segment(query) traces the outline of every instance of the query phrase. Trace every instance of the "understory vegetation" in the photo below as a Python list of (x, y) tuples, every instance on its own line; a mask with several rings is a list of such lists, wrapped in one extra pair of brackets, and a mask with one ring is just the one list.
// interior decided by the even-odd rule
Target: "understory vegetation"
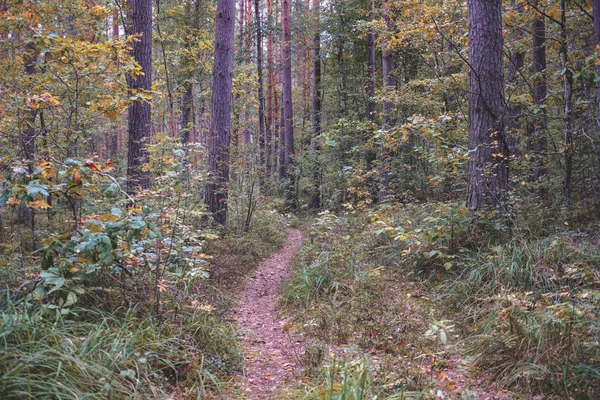
[[(325, 400), (440, 399), (600, 399), (600, 0), (0, 0), (0, 399), (244, 399), (255, 396)], [(275, 290), (286, 276), (277, 310), (270, 307)], [(306, 343), (301, 363), (283, 350), (295, 352)], [(284, 246), (283, 257), (261, 264)], [(290, 272), (287, 263), (303, 242)]]
[[(4, 200), (15, 205), (5, 219), (11, 227), (5, 230), (0, 258), (0, 397), (8, 399), (27, 398), (166, 398), (172, 396), (204, 398), (222, 393), (233, 375), (242, 370), (242, 351), (229, 315), (239, 286), (245, 277), (261, 260), (278, 249), (285, 239), (287, 219), (263, 205), (255, 208), (250, 219), (244, 205), (231, 217), (244, 222), (227, 230), (216, 230), (203, 221), (208, 216), (197, 203), (197, 185), (202, 177), (191, 172), (179, 144), (166, 139), (149, 150), (157, 155), (156, 188), (134, 199), (123, 192), (110, 164), (69, 160), (63, 164), (45, 163), (31, 173), (17, 167), (6, 177), (12, 185)], [(35, 221), (35, 229), (28, 225), (27, 221)], [(53, 208), (42, 206), (47, 200)]]
[[(297, 269), (282, 290), (282, 304), (294, 318), (296, 329), (305, 331), (310, 339), (304, 362), (316, 385), (309, 390), (309, 398), (344, 399), (375, 398), (490, 398), (503, 388), (510, 388), (516, 396), (530, 397), (541, 394), (557, 398), (593, 399), (600, 391), (600, 272), (599, 232), (594, 223), (575, 225), (572, 221), (561, 230), (538, 232), (540, 214), (522, 216), (510, 238), (473, 235), (469, 228), (469, 218), (462, 206), (455, 204), (415, 204), (409, 206), (385, 207), (369, 212), (321, 213), (312, 227), (306, 247), (297, 261)], [(569, 219), (566, 214), (555, 218)]]

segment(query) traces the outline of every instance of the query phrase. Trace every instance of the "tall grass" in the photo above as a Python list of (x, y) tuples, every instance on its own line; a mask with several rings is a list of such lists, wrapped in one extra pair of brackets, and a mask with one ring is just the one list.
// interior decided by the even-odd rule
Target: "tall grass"
[(550, 238), (532, 239), (517, 238), (503, 245), (495, 246), (477, 253), (464, 252), (459, 262), (462, 271), (457, 278), (446, 284), (445, 289), (463, 315), (463, 322), (472, 334), (469, 349), (476, 357), (475, 365), (506, 386), (517, 387), (533, 394), (550, 393), (563, 397), (590, 399), (600, 394), (600, 274), (599, 251), (589, 237), (565, 235)]
[[(235, 346), (227, 348), (231, 343), (218, 345), (217, 336), (231, 335), (228, 331), (200, 313), (188, 315), (189, 323), (177, 332), (169, 331), (157, 326), (151, 318), (137, 318), (133, 309), (122, 315), (118, 313), (108, 314), (85, 310), (78, 310), (79, 315), (85, 315), (85, 321), (62, 318), (47, 319), (41, 312), (29, 313), (19, 305), (8, 303), (0, 315), (0, 398), (13, 399), (29, 398), (33, 399), (52, 398), (71, 399), (94, 398), (160, 398), (175, 390), (178, 384), (184, 380), (192, 380), (199, 394), (204, 390), (203, 383), (219, 383), (214, 374), (226, 359), (237, 357)], [(210, 362), (205, 362), (205, 357), (211, 357)]]

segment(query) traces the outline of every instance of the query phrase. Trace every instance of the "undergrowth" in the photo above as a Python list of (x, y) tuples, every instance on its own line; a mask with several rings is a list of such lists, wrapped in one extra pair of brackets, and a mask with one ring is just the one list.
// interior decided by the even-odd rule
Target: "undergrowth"
[[(196, 148), (190, 147), (187, 154), (176, 140), (160, 137), (158, 143), (149, 147), (153, 165), (153, 187), (133, 198), (124, 192), (110, 162), (104, 164), (94, 161), (41, 162), (32, 173), (20, 167), (4, 174), (0, 205), (7, 205), (4, 220), (10, 225), (0, 232), (0, 399), (36, 398), (208, 398), (221, 396), (234, 375), (242, 370), (242, 354), (234, 326), (226, 316), (231, 310), (231, 289), (264, 258), (276, 250), (285, 241), (286, 219), (270, 209), (272, 205), (266, 201), (257, 202), (257, 193), (241, 206), (232, 209), (232, 224), (226, 229), (215, 229), (200, 202), (204, 176), (186, 165)], [(243, 192), (248, 183), (243, 181), (238, 189)]]
[(49, 318), (38, 311), (30, 312), (22, 309), (22, 304), (4, 303), (0, 328), (0, 398), (164, 398), (185, 386), (187, 392), (196, 391), (200, 394), (220, 388), (219, 370), (239, 363), (240, 351), (233, 340), (232, 330), (206, 311), (196, 310), (185, 314), (181, 324), (157, 324), (153, 318), (138, 318), (134, 309), (109, 313), (79, 308), (76, 313), (82, 317), (77, 319), (63, 317)]
[[(397, 207), (383, 206), (368, 213), (319, 214), (310, 233), (309, 240), (296, 264), (296, 270), (282, 291), (282, 303), (290, 311), (304, 310), (296, 317), (295, 329), (306, 331), (308, 338), (305, 366), (316, 385), (310, 393), (324, 399), (354, 399), (341, 388), (349, 382), (365, 382), (356, 374), (341, 374), (333, 387), (330, 368), (333, 359), (349, 363), (360, 363), (364, 353), (371, 353), (369, 398), (424, 398), (442, 395), (451, 398), (486, 396), (505, 387), (526, 397), (542, 395), (559, 398), (594, 399), (600, 394), (600, 253), (597, 227), (565, 215), (542, 216), (539, 210), (528, 216), (529, 210), (522, 210), (510, 234), (491, 223), (483, 231), (471, 232), (468, 212), (458, 204), (428, 204)], [(474, 378), (485, 383), (486, 390)]]

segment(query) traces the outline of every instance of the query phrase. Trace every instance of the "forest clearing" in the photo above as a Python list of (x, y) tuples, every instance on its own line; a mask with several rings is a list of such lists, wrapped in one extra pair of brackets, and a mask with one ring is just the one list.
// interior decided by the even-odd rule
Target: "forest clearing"
[(215, 399), (366, 400), (441, 399), (535, 400), (600, 398), (600, 0), (0, 0), (0, 399)]

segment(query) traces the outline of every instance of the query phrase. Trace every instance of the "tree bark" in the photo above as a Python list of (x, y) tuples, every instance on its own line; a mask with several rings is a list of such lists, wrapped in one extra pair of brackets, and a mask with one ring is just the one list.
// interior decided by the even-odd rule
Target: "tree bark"
[(312, 128), (311, 155), (313, 163), (312, 180), (312, 192), (309, 207), (317, 210), (321, 204), (320, 184), (321, 178), (319, 159), (320, 146), (319, 145), (319, 138), (321, 134), (321, 118), (322, 112), (321, 95), (321, 71), (320, 48), (321, 39), (320, 38), (320, 0), (312, 0), (312, 15), (315, 26), (312, 41), (312, 45), (311, 54), (313, 63), (312, 80)]
[[(546, 57), (546, 35), (545, 20), (543, 15), (538, 14), (533, 18), (532, 27), (533, 36), (532, 41), (532, 49), (533, 95), (533, 103), (538, 110), (533, 120), (533, 125), (531, 129), (532, 136), (530, 139), (529, 149), (533, 150), (534, 170), (534, 179), (536, 184), (540, 184), (545, 180), (548, 173), (546, 153), (548, 149), (548, 140), (547, 136), (548, 126), (548, 121), (546, 105), (547, 91), (547, 75), (546, 70), (547, 66)], [(547, 190), (541, 186), (539, 193), (541, 197), (547, 197)], [(538, 0), (534, 0), (533, 5), (537, 7)]]
[(563, 190), (565, 203), (571, 206), (573, 194), (572, 182), (573, 166), (573, 112), (572, 108), (573, 96), (573, 72), (570, 65), (568, 46), (568, 35), (566, 21), (566, 0), (561, 0), (561, 41), (560, 52), (562, 64), (564, 70), (563, 79), (564, 93), (563, 91), (564, 111), (564, 152), (565, 168), (563, 178)]
[(496, 210), (503, 216), (508, 216), (507, 206), (508, 192), (508, 161), (509, 151), (503, 122), (504, 116), (504, 81), (502, 37), (502, 5), (500, 1), (484, 0), (468, 0), (469, 42), (469, 151), (470, 155), (468, 173), (467, 199), (466, 204), (468, 208), (474, 211), (485, 209)]
[(204, 201), (208, 209), (217, 224), (225, 225), (227, 221), (229, 166), (229, 158), (231, 127), (232, 83), (234, 53), (235, 7), (235, 0), (218, 0), (217, 7), (215, 38), (215, 58), (213, 70), (212, 113), (211, 127), (208, 146), (208, 163), (209, 181), (206, 185), (204, 196)]
[[(600, 0), (593, 0), (593, 10), (594, 22), (595, 44), (597, 47), (600, 46)], [(597, 100), (596, 98), (598, 109), (598, 116), (597, 121), (600, 128), (600, 83), (597, 86)], [(600, 64), (596, 64), (596, 70), (599, 75), (600, 73)]]
[[(266, 139), (266, 163), (265, 174), (268, 175), (272, 174), (273, 162), (276, 166), (276, 160), (273, 159), (273, 139), (272, 141), (273, 115), (274, 80), (273, 71), (274, 66), (273, 59), (273, 43), (271, 30), (269, 25), (267, 40), (267, 88), (266, 111), (266, 125), (265, 129)], [(267, 0), (267, 14), (269, 22), (273, 11), (272, 0)]]
[[(22, 159), (28, 165), (29, 173), (34, 172), (35, 160), (35, 141), (37, 134), (35, 123), (37, 113), (35, 109), (30, 109), (23, 112), (23, 128), (20, 136), (21, 142)], [(24, 49), (23, 57), (24, 65), (24, 70), (26, 75), (34, 75), (36, 72), (37, 51), (32, 44), (27, 44)]]
[[(144, 170), (144, 166), (148, 161), (148, 155), (144, 142), (151, 136), (151, 106), (149, 101), (139, 100), (131, 103), (128, 108), (128, 156), (127, 179), (127, 189), (130, 194), (136, 194), (139, 190), (147, 189), (150, 183), (148, 171)], [(128, 86), (132, 94), (143, 92), (147, 93), (151, 90), (152, 78), (152, 0), (130, 0), (131, 8), (130, 13), (132, 32), (138, 39), (132, 43), (132, 55), (137, 63), (141, 66), (143, 74), (136, 76), (128, 76)]]
[(293, 113), (292, 94), (291, 41), (291, 26), (290, 22), (291, 16), (291, 0), (282, 0), (282, 28), (283, 32), (282, 41), (282, 88), (284, 140), (283, 146), (284, 148), (284, 178), (289, 178), (290, 172), (289, 170), (292, 163), (294, 151)]
[[(523, 112), (521, 105), (516, 104), (511, 104), (508, 112), (506, 124), (506, 133), (510, 154), (512, 159), (516, 159), (520, 157), (521, 152), (519, 139), (521, 127), (521, 119)], [(518, 93), (520, 90), (518, 82), (518, 77), (524, 66), (525, 55), (523, 51), (518, 50), (511, 53), (508, 66), (507, 84), (510, 86), (513, 93)], [(509, 37), (511, 50), (515, 48), (515, 44), (521, 39), (521, 34), (519, 26), (512, 28)], [(515, 4), (515, 0), (511, 0), (511, 7), (515, 8), (520, 7)], [(517, 12), (522, 13), (521, 8)], [(511, 97), (509, 93), (509, 98)]]
[[(180, 139), (182, 144), (186, 149), (191, 140), (195, 137), (194, 97), (193, 94), (194, 72), (188, 72), (183, 83), (184, 91), (181, 100), (181, 122)], [(201, 0), (194, 0), (194, 10), (191, 9), (193, 0), (188, 0), (186, 3), (186, 16), (190, 16), (192, 13), (191, 22), (189, 19), (187, 25), (193, 29), (199, 28), (200, 22), (200, 18)], [(188, 60), (184, 57), (183, 64), (186, 70), (190, 70)], [(184, 43), (184, 49), (188, 49), (192, 46), (187, 39)]]
[(286, 159), (285, 155), (286, 151), (285, 142), (285, 125), (283, 116), (284, 114), (284, 109), (283, 104), (280, 109), (280, 114), (279, 123), (278, 130), (279, 128), (278, 137), (278, 170), (280, 182), (284, 182), (286, 178)]
[[(395, 64), (395, 60), (393, 52), (389, 47), (386, 40), (383, 44), (382, 63), (382, 67), (384, 94), (386, 96), (390, 95), (395, 87), (396, 83), (394, 74)], [(380, 156), (380, 177), (379, 202), (383, 203), (387, 198), (389, 194), (389, 184), (390, 180), (389, 171), (389, 153), (385, 148), (386, 146), (384, 142)], [(388, 130), (393, 126), (394, 122), (393, 114), (394, 110), (394, 103), (386, 99), (383, 101), (382, 120), (382, 129), (384, 132)], [(382, 0), (382, 7), (383, 17), (389, 31), (392, 28), (391, 25), (390, 13), (388, 5), (388, 0)]]
[(268, 156), (266, 149), (265, 126), (265, 100), (263, 84), (263, 41), (261, 21), (260, 10), (260, 0), (254, 0), (255, 11), (256, 31), (257, 68), (258, 82), (258, 97), (259, 103), (258, 107), (259, 115), (259, 132), (258, 132), (260, 151), (260, 156), (261, 166), (266, 168), (266, 159)]
[[(369, 137), (372, 138), (374, 132), (376, 117), (375, 88), (376, 90), (376, 39), (374, 27), (370, 27), (367, 34), (367, 75), (366, 84), (367, 106), (367, 119), (371, 125), (368, 129)], [(375, 203), (378, 198), (378, 194), (376, 182), (373, 182), (372, 176), (370, 172), (373, 168), (373, 164), (376, 159), (376, 154), (371, 144), (365, 151), (366, 170), (369, 174), (368, 184), (369, 188), (370, 196)], [(369, 11), (371, 18), (375, 11), (375, 0), (369, 0)]]

